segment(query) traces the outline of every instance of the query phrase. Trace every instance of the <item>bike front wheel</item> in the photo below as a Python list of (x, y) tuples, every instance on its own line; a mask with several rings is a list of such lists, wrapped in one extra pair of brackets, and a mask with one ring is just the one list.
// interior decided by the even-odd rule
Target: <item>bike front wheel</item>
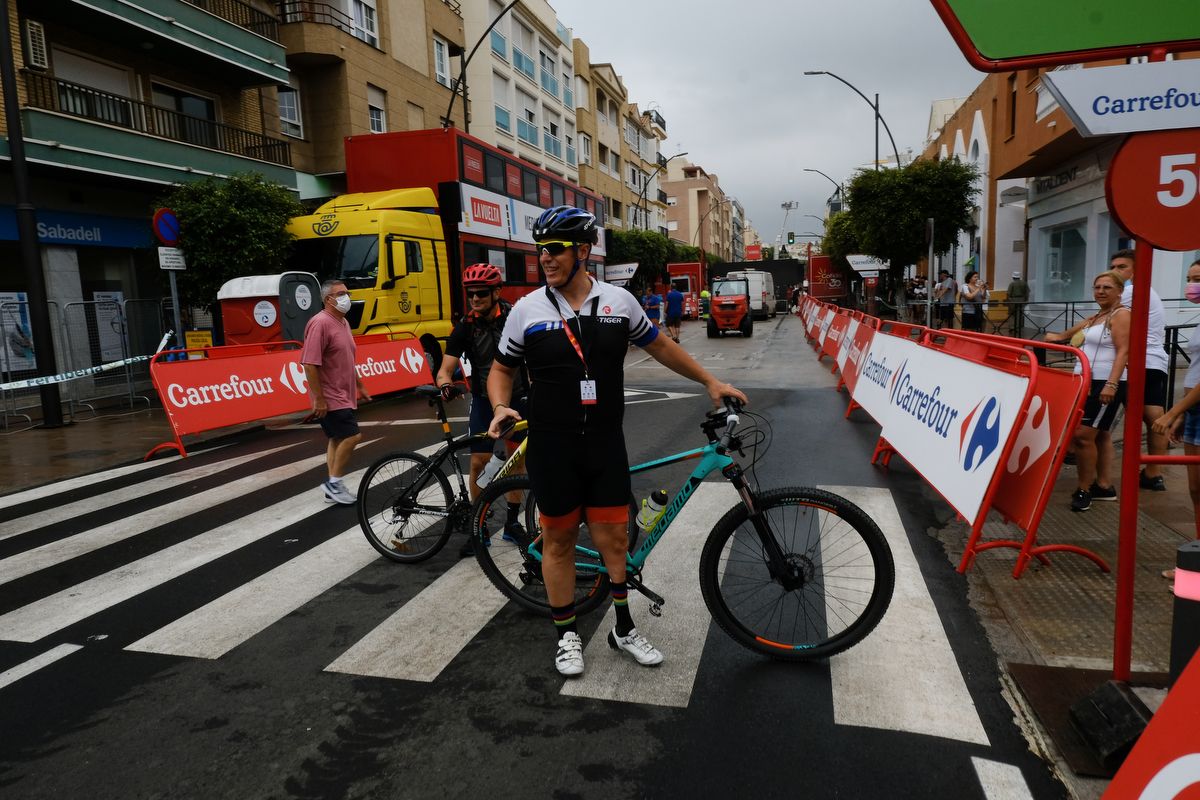
[(801, 661), (824, 658), (843, 651), (858, 643), (879, 623), (891, 600), (895, 579), (892, 554), (882, 531), (861, 509), (840, 496), (816, 489), (795, 487), (766, 491), (755, 498), (765, 527), (764, 534), (772, 536), (784, 555), (784, 574), (772, 574), (770, 560), (759, 531), (744, 505), (735, 506), (719, 520), (705, 542), (700, 562), (700, 585), (711, 615), (730, 636), (749, 649), (778, 659)]
[[(528, 475), (516, 475), (492, 482), (481, 491), (474, 504), (472, 512), (472, 533), (476, 558), (485, 574), (499, 590), (525, 610), (549, 617), (551, 609), (542, 574), (542, 562), (532, 554), (541, 548), (541, 528)], [(585, 522), (580, 527), (575, 559), (576, 575), (574, 590), (575, 614), (581, 616), (599, 607), (610, 595), (610, 582), (589, 535), (588, 527)], [(509, 524), (509, 506), (516, 503), (514, 518), (518, 525)], [(634, 535), (628, 539), (630, 552), (636, 539)], [(631, 521), (634, 516), (631, 502)]]
[(430, 558), (443, 547), (451, 534), (453, 494), (447, 478), (426, 456), (411, 452), (395, 452), (384, 456), (369, 468), (360, 484), (357, 499), (357, 508), (360, 525), (369, 543), (386, 558), (401, 563), (414, 563)]

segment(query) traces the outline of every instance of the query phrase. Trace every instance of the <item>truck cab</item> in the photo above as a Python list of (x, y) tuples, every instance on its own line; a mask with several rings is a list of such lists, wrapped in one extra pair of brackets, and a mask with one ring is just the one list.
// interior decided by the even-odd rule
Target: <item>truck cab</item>
[(454, 307), (461, 301), (457, 292), (452, 292), (451, 271), (437, 201), (431, 188), (415, 188), (343, 195), (320, 206), (313, 214), (292, 219), (287, 228), (295, 237), (289, 268), (314, 273), (320, 281), (340, 279), (350, 292), (352, 306), (347, 318), (355, 335), (378, 333), (411, 333), (422, 342), (434, 365), (440, 361), (441, 346), (438, 340), (447, 338), (452, 328)]

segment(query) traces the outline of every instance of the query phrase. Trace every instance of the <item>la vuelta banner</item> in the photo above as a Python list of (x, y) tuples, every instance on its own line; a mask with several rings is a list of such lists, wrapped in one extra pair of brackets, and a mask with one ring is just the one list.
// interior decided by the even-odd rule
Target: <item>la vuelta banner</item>
[(1029, 385), (1028, 377), (1008, 374), (886, 333), (874, 335), (858, 375), (852, 396), (882, 427), (881, 435), (966, 519), (973, 525), (1024, 402)]
[[(221, 348), (209, 348), (210, 358), (196, 360), (151, 362), (151, 375), (160, 399), (177, 436), (304, 411), (311, 407), (305, 371), (299, 360), (301, 350), (250, 353), (226, 355), (220, 353)], [(379, 395), (433, 382), (431, 372), (417, 340), (407, 339), (398, 341), (358, 342), (356, 348), (356, 371), (371, 395)]]

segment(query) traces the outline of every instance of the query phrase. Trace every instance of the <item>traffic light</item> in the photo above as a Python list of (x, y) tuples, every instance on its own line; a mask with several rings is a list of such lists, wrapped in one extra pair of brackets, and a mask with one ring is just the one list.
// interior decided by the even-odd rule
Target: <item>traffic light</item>
[(788, 232), (787, 239), (787, 243), (790, 245), (795, 243), (795, 236), (794, 232)]

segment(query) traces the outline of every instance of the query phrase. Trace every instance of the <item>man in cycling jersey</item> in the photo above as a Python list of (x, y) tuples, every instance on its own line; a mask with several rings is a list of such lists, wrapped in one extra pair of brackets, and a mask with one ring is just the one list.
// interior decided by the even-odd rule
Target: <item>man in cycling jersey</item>
[[(487, 378), (496, 354), (502, 331), (512, 306), (499, 298), (503, 280), (499, 267), (487, 263), (473, 264), (464, 271), (462, 281), (468, 302), (468, 311), (455, 327), (448, 338), (445, 353), (435, 381), (446, 401), (454, 398), (453, 379), (464, 355), (468, 358), (472, 368), (470, 377), (471, 401), (469, 420), (469, 434), (486, 432), (494, 414), (486, 393)], [(492, 454), (495, 443), (490, 439), (472, 441), (469, 471), (469, 490), (473, 501), (481, 490), (477, 481)], [(509, 502), (504, 535), (518, 542), (522, 537), (514, 536), (522, 531), (509, 532), (518, 523), (518, 503)], [(469, 537), (460, 551), (460, 557), (473, 556), (473, 539)], [(524, 381), (518, 381), (516, 396), (524, 396)]]
[(497, 357), (488, 378), (488, 390), (495, 412), (489, 431), (495, 437), (506, 423), (521, 416), (507, 405), (517, 371), (523, 363), (529, 370), (531, 388), (526, 466), (541, 517), (543, 540), (542, 572), (553, 615), (558, 646), (555, 661), (558, 672), (570, 677), (583, 673), (583, 644), (577, 630), (573, 603), (575, 576), (574, 549), (581, 521), (586, 520), (593, 541), (608, 570), (617, 622), (606, 638), (611, 646), (649, 667), (661, 663), (663, 656), (634, 626), (627, 603), (626, 564), (628, 502), (632, 491), (623, 434), (623, 359), (631, 341), (668, 368), (703, 385), (716, 407), (724, 396), (747, 402), (744, 393), (710, 374), (668, 336), (662, 336), (630, 293), (591, 278), (584, 268), (598, 234), (593, 214), (571, 206), (557, 206), (541, 214), (532, 231), (548, 286), (519, 299), (506, 322)]

